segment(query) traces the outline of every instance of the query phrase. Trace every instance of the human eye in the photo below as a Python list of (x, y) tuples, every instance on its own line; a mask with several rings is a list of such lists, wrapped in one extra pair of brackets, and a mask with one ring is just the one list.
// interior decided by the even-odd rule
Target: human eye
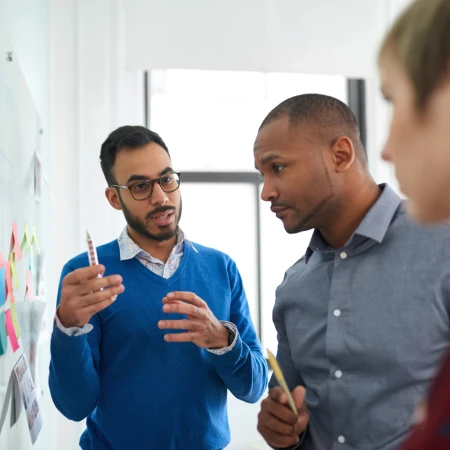
[(164, 184), (167, 184), (172, 182), (174, 178), (173, 175), (169, 174), (171, 175), (167, 175), (161, 178), (161, 182)]
[(139, 181), (132, 185), (131, 188), (133, 191), (134, 192), (141, 192), (147, 190), (149, 186), (149, 181), (143, 180), (141, 181)]
[(285, 167), (284, 165), (280, 164), (274, 164), (273, 163), (272, 168), (273, 173), (277, 174), (281, 172)]

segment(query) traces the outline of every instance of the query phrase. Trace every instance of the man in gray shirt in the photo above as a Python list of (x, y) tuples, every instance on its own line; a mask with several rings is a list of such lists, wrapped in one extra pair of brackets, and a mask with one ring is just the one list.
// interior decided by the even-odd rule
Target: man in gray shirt
[(277, 357), (300, 413), (298, 418), (288, 407), (286, 398), (272, 377), (268, 398), (263, 401), (257, 428), (270, 446), (277, 448), (299, 448), (303, 450), (393, 450), (398, 448), (411, 427), (416, 406), (425, 395), (429, 384), (450, 341), (449, 324), (450, 298), (450, 226), (424, 229), (410, 222), (402, 201), (389, 186), (376, 184), (369, 173), (356, 119), (348, 107), (334, 98), (310, 93), (286, 100), (269, 113), (259, 129), (254, 148), (255, 165), (265, 178), (261, 198), (271, 203), (271, 210), (282, 220), (287, 233), (295, 233), (314, 228), (313, 236), (305, 255), (287, 271), (284, 280), (277, 290), (273, 316), (279, 341)]

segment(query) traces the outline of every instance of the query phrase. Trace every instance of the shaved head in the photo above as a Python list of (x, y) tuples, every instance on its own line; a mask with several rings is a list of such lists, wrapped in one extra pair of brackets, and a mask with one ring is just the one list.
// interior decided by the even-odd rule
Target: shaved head
[(352, 141), (356, 151), (356, 156), (365, 164), (367, 164), (367, 157), (360, 136), (360, 131), (358, 121), (349, 107), (338, 99), (329, 96), (318, 94), (305, 94), (292, 97), (284, 101), (277, 106), (269, 113), (260, 126), (259, 130), (275, 120), (284, 117), (288, 117), (290, 126), (295, 127), (299, 125), (306, 125), (313, 128), (319, 138), (328, 141), (331, 145), (338, 137), (345, 136), (349, 137)]

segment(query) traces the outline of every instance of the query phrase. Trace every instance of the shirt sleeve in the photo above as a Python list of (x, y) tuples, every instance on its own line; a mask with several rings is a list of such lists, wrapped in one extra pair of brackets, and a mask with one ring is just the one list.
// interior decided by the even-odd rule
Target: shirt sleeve
[[(101, 323), (96, 314), (90, 319), (91, 331), (76, 335), (70, 335), (60, 329), (55, 321), (51, 338), (51, 355), (49, 381), (50, 392), (54, 403), (57, 408), (66, 418), (76, 421), (80, 421), (87, 417), (97, 406), (100, 389), (99, 376), (101, 329)], [(58, 294), (57, 303), (59, 304), (61, 293), (61, 284), (64, 277), (74, 269), (67, 265), (63, 269)]]
[(84, 325), (83, 327), (77, 327), (75, 326), (66, 328), (61, 322), (58, 316), (58, 310), (57, 308), (55, 315), (55, 322), (58, 329), (68, 336), (78, 336), (89, 333), (93, 328), (92, 324), (89, 323)]
[[(274, 308), (273, 315), (274, 324), (277, 331), (278, 346), (276, 358), (283, 373), (286, 383), (291, 391), (298, 386), (306, 386), (300, 373), (296, 370), (290, 348), (285, 325), (284, 312), (282, 308)], [(306, 443), (306, 437), (309, 433), (309, 423), (304, 432), (299, 436), (300, 440), (298, 444), (284, 449), (282, 450), (294, 450), (301, 449)], [(269, 389), (279, 385), (273, 373), (269, 383)]]
[(268, 372), (267, 365), (251, 319), (249, 307), (240, 275), (234, 262), (230, 258), (227, 269), (230, 287), (231, 299), (229, 322), (235, 325), (238, 332), (235, 337), (230, 350), (225, 353), (219, 354), (207, 352), (208, 358), (214, 366), (218, 374), (230, 392), (237, 398), (250, 403), (254, 403), (258, 401), (266, 390), (267, 386)]
[(232, 338), (232, 341), (230, 345), (226, 347), (219, 349), (205, 349), (209, 352), (218, 355), (222, 355), (227, 353), (233, 349), (236, 344), (237, 339), (239, 335), (239, 333), (236, 326), (232, 323), (227, 321), (221, 321), (221, 322), (228, 330), (229, 331)]

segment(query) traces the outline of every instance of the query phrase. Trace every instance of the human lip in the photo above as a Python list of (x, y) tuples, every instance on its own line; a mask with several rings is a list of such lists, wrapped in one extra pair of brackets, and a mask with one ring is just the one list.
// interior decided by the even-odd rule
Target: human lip
[(155, 221), (157, 225), (158, 225), (162, 226), (167, 225), (173, 222), (175, 215), (175, 211), (173, 210), (167, 210), (163, 212), (156, 213), (150, 218)]
[(278, 218), (282, 217), (289, 208), (285, 206), (272, 206), (271, 209), (272, 212), (275, 213), (277, 218)]

